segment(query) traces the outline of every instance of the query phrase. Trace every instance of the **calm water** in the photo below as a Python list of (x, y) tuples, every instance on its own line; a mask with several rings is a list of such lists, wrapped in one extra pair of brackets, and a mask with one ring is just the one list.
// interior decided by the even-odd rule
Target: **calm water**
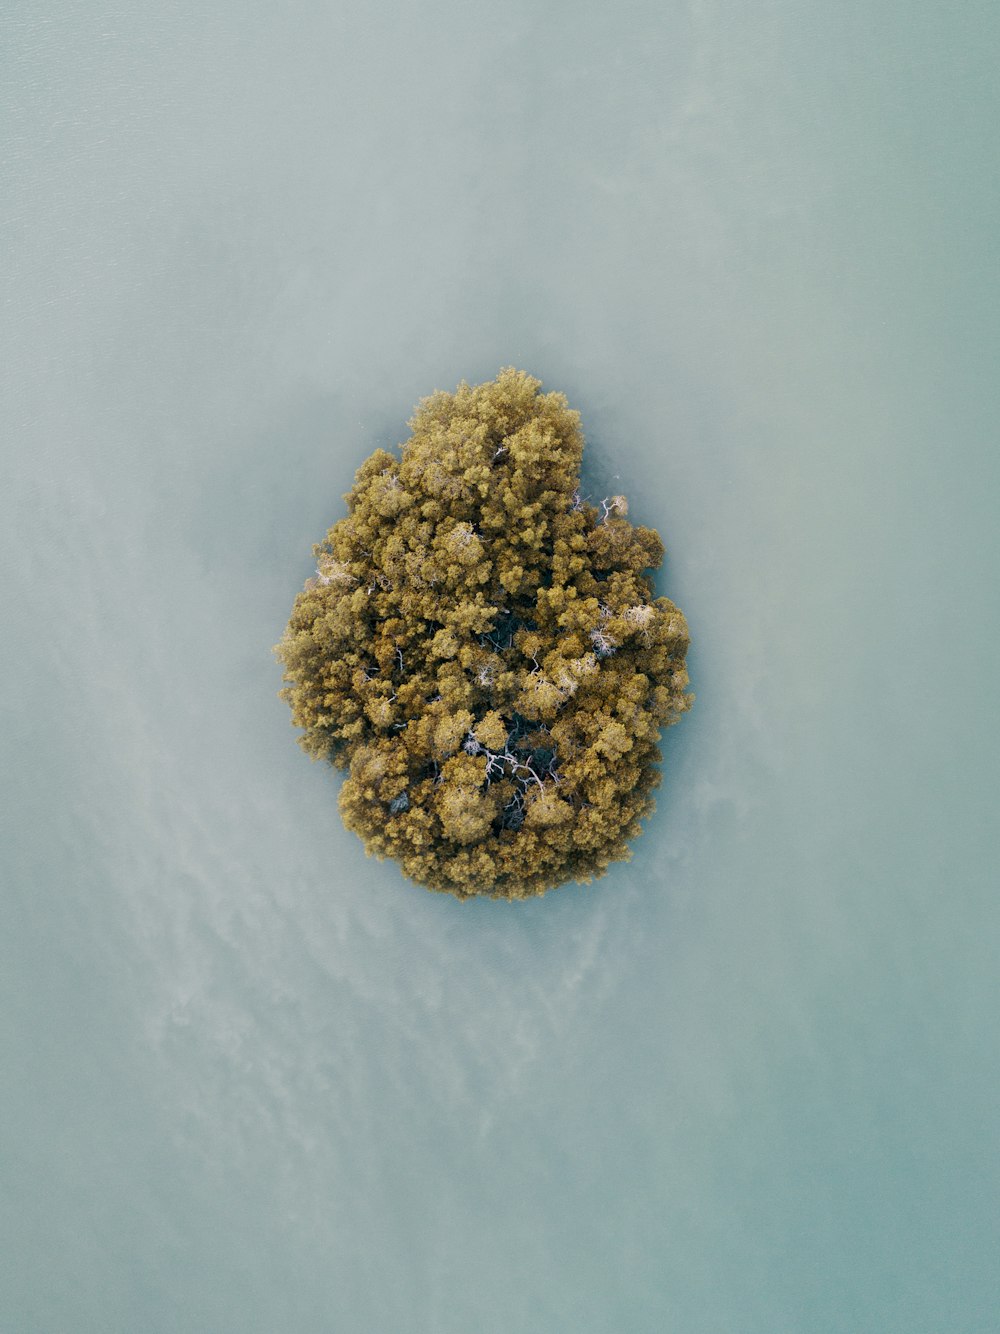
[[(998, 1328), (998, 769), (998, 168), (1000, 12), (992, 3), (503, 3), (369, 3), (15, 4), (3, 18), (3, 486), (0, 490), (4, 757), (2, 779), (2, 1327), (21, 1334), (521, 1334), (969, 1334)], [(690, 615), (697, 707), (669, 737), (661, 805), (632, 862), (593, 887), (518, 906), (436, 899), (366, 858), (335, 812), (336, 779), (296, 750), (270, 649), (357, 463), (376, 446), (397, 443), (417, 397), (509, 364), (532, 371), (584, 413), (593, 490), (627, 492), (635, 519), (662, 528), (671, 554), (661, 584)]]

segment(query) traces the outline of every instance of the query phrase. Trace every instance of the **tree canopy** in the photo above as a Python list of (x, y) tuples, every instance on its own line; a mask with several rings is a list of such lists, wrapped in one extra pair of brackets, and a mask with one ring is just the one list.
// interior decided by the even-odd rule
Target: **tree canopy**
[(689, 641), (686, 619), (670, 599), (655, 596), (647, 572), (660, 564), (664, 549), (657, 531), (630, 523), (624, 496), (589, 504), (579, 492), (583, 442), (578, 413), (528, 374), (507, 367), (492, 382), (433, 394), (418, 405), (400, 457), (380, 448), (363, 463), (346, 498), (348, 510), (314, 549), (317, 571), (297, 597), (277, 653), (285, 668), (285, 697), (307, 753), (348, 771), (338, 800), (346, 826), (360, 836), (370, 854), (396, 859), (405, 875), (431, 890), (522, 899), (569, 880), (587, 882), (630, 854), (629, 843), (654, 805), (660, 732), (691, 706), (685, 659)]

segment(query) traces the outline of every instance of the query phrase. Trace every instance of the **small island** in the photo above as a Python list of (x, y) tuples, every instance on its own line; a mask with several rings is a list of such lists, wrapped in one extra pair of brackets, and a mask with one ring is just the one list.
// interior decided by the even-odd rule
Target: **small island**
[(315, 548), (316, 572), (297, 597), (277, 654), (285, 669), (285, 697), (307, 753), (348, 771), (338, 800), (345, 825), (361, 837), (369, 854), (396, 859), (405, 875), (429, 890), (521, 900), (568, 881), (588, 882), (630, 855), (629, 844), (654, 806), (660, 733), (692, 705), (685, 662), (690, 637), (683, 613), (666, 597), (655, 598), (648, 572), (661, 564), (664, 546), (654, 529), (631, 524), (622, 495), (589, 504), (579, 490), (583, 443), (578, 412), (523, 371), (506, 368), (492, 382), (435, 393), (418, 404), (400, 457), (379, 448), (361, 467), (346, 498), (348, 512)]

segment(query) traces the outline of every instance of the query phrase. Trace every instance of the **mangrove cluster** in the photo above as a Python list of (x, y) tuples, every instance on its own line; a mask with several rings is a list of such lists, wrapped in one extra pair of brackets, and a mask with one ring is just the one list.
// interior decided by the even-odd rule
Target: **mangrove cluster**
[(297, 598), (277, 653), (284, 667), (285, 697), (307, 753), (348, 771), (338, 800), (345, 824), (361, 837), (369, 853), (394, 859), (413, 881), (457, 896), (524, 898), (569, 880), (587, 882), (630, 854), (628, 844), (653, 806), (659, 734), (691, 705), (685, 661), (689, 640), (685, 617), (669, 599), (655, 596), (648, 572), (661, 564), (664, 546), (654, 529), (631, 524), (621, 495), (592, 504), (581, 495), (582, 434), (578, 415), (559, 393), (540, 393), (540, 381), (509, 367), (492, 382), (434, 394), (418, 404), (401, 457), (380, 448), (362, 465), (346, 498), (348, 512), (315, 548), (316, 572)]

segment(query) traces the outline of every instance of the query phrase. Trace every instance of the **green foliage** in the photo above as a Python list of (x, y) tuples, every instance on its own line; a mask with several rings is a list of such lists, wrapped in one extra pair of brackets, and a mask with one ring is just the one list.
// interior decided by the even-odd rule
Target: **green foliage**
[(359, 469), (347, 500), (348, 512), (316, 547), (317, 572), (298, 596), (277, 653), (286, 670), (284, 691), (306, 752), (349, 771), (339, 798), (344, 821), (376, 856), (396, 858), (406, 875), (432, 890), (520, 899), (569, 880), (588, 881), (630, 855), (628, 843), (653, 807), (659, 732), (689, 708), (686, 619), (671, 601), (655, 597), (646, 571), (660, 564), (664, 547), (655, 531), (630, 524), (623, 496), (588, 505), (578, 494), (583, 442), (578, 416), (559, 393), (539, 394), (540, 382), (508, 367), (493, 382), (427, 397), (418, 407), (401, 458), (379, 449)]

